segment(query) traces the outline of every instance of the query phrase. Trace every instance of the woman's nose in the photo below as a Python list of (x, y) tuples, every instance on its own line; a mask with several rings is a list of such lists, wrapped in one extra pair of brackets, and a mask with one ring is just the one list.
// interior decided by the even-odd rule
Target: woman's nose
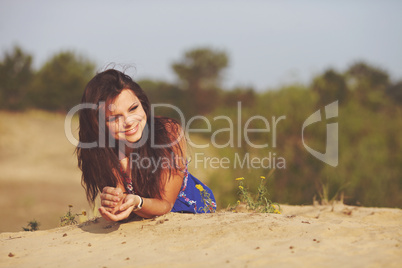
[(136, 121), (131, 117), (133, 116), (127, 116), (129, 117), (125, 117), (124, 124), (124, 126), (130, 126)]
[(134, 115), (130, 115), (126, 117), (125, 116), (124, 125), (125, 126), (130, 126), (137, 122), (138, 122), (141, 120), (137, 117), (139, 116)]

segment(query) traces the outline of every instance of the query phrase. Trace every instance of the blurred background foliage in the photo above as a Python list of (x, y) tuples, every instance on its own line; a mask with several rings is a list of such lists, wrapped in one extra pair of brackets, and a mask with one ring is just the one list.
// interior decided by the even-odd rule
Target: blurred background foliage
[[(310, 204), (324, 192), (328, 192), (327, 199), (338, 198), (342, 192), (345, 204), (371, 206), (402, 207), (402, 134), (402, 81), (391, 81), (386, 71), (376, 66), (362, 61), (354, 63), (345, 70), (328, 69), (317, 75), (308, 85), (300, 84), (285, 85), (279, 88), (258, 92), (251, 87), (223, 88), (221, 83), (230, 60), (226, 52), (206, 47), (201, 47), (185, 51), (183, 57), (172, 63), (171, 67), (177, 76), (176, 83), (151, 79), (137, 80), (147, 93), (152, 103), (167, 103), (178, 107), (185, 116), (186, 122), (195, 115), (203, 116), (211, 122), (211, 131), (190, 136), (192, 141), (198, 144), (210, 144), (208, 148), (191, 150), (190, 171), (208, 183), (213, 190), (221, 208), (236, 202), (237, 190), (236, 177), (245, 177), (250, 188), (257, 187), (259, 177), (267, 175), (272, 168), (277, 168), (268, 182), (270, 197), (274, 202), (293, 204)], [(2, 110), (23, 112), (28, 109), (40, 109), (54, 112), (65, 113), (80, 101), (84, 87), (96, 72), (96, 65), (90, 59), (71, 51), (65, 51), (53, 56), (37, 70), (32, 67), (33, 56), (17, 46), (3, 54), (0, 60), (0, 106)], [(303, 146), (301, 129), (304, 121), (319, 108), (323, 114), (324, 106), (339, 100), (339, 118), (321, 121), (305, 129), (305, 142), (317, 151), (325, 152), (326, 123), (339, 122), (339, 164), (336, 168), (327, 165), (310, 155)], [(234, 167), (236, 155), (243, 159), (247, 154), (251, 157), (266, 158), (270, 156), (271, 166), (263, 168)], [(230, 168), (210, 168), (199, 164), (194, 160), (197, 153), (207, 157), (228, 158), (231, 162)], [(243, 130), (248, 123), (248, 129), (266, 129), (263, 119), (257, 119), (247, 122), (253, 116), (265, 117), (270, 125), (270, 132), (249, 132), (248, 136), (253, 144), (268, 144), (268, 148), (256, 149), (245, 142)], [(155, 111), (159, 114), (180, 119), (179, 114), (173, 109), (162, 108)], [(206, 128), (205, 120), (193, 120), (191, 128)], [(212, 148), (211, 138), (221, 145), (233, 143), (222, 148)], [(214, 131), (233, 128), (233, 133), (222, 131), (213, 136)], [(279, 159), (284, 159), (286, 168), (278, 168)], [(222, 119), (222, 115), (232, 118), (233, 125)], [(282, 116), (287, 117), (276, 122), (276, 132), (273, 131), (274, 121)]]

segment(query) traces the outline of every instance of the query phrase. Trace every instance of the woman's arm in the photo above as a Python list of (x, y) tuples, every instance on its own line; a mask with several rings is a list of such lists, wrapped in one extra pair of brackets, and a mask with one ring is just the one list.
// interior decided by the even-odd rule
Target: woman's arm
[[(119, 221), (128, 218), (135, 208), (139, 206), (141, 200), (139, 196), (130, 194), (128, 195), (124, 195), (120, 187), (115, 188), (113, 187), (105, 187), (101, 195), (101, 201), (102, 207), (99, 208), (99, 211), (104, 218), (111, 221)], [(161, 199), (157, 198), (142, 198), (143, 200), (142, 209), (133, 212), (142, 217), (147, 218), (163, 215), (171, 211), (172, 208), (180, 191), (184, 175), (179, 172), (171, 175), (170, 179), (165, 180), (164, 191)]]
[(171, 175), (167, 169), (162, 176), (161, 194), (162, 193), (161, 199), (153, 198), (144, 198), (143, 201), (142, 209), (134, 212), (140, 216), (146, 218), (163, 215), (171, 211), (178, 196), (183, 182), (184, 172), (186, 168), (186, 148), (187, 146), (183, 130), (178, 124), (171, 125), (170, 123), (165, 126), (169, 133), (175, 133), (175, 139), (176, 141), (172, 147), (173, 152), (177, 157), (171, 165), (178, 167), (175, 169), (171, 169)]
[(176, 174), (172, 174), (171, 178), (165, 182), (164, 191), (161, 199), (153, 198), (143, 198), (143, 202), (142, 209), (134, 212), (138, 215), (145, 218), (150, 218), (150, 217), (163, 215), (171, 211), (179, 193), (182, 185), (183, 179), (183, 175), (180, 173)]

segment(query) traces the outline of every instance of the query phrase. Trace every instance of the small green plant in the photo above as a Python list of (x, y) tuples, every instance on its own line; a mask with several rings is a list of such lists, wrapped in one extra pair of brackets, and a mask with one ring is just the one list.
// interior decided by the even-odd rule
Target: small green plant
[(39, 224), (39, 221), (38, 223), (35, 219), (28, 222), (28, 227), (26, 228), (27, 227), (22, 227), (24, 231), (35, 231), (39, 229), (40, 222)]
[(204, 204), (205, 205), (201, 208), (199, 208), (200, 211), (204, 213), (211, 212), (215, 212), (215, 207), (212, 205), (213, 201), (212, 201), (209, 193), (205, 190), (201, 184), (197, 184), (195, 187), (199, 190)]
[[(265, 176), (260, 176), (260, 183), (257, 190), (257, 194), (254, 196), (250, 194), (248, 190), (244, 185), (245, 177), (236, 178), (236, 181), (240, 184), (238, 185), (239, 191), (239, 199), (236, 205), (231, 210), (235, 210), (241, 203), (245, 204), (247, 209), (257, 212), (264, 213), (273, 213), (280, 214), (280, 205), (269, 200), (266, 196), (268, 195), (268, 191), (265, 184), (267, 180)], [(273, 168), (267, 176), (268, 178), (273, 174), (274, 169)]]
[(86, 213), (84, 210), (81, 214), (73, 214), (71, 211), (72, 205), (67, 206), (69, 207), (68, 211), (64, 216), (60, 217), (60, 226), (62, 226), (73, 225), (78, 223), (75, 219), (77, 216), (84, 215), (85, 217)]

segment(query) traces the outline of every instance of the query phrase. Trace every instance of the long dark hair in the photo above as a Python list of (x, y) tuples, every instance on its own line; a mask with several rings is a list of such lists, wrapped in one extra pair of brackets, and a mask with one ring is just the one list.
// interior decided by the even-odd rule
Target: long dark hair
[[(116, 187), (119, 182), (121, 183), (124, 175), (120, 165), (117, 146), (107, 138), (103, 138), (105, 146), (99, 146), (103, 143), (101, 137), (108, 137), (108, 129), (101, 118), (102, 110), (118, 96), (123, 89), (129, 89), (135, 94), (141, 103), (147, 117), (147, 122), (138, 146), (134, 150), (137, 155), (148, 160), (152, 164), (145, 168), (138, 165), (131, 165), (131, 175), (134, 189), (136, 193), (144, 197), (160, 198), (163, 193), (162, 183), (171, 176), (172, 172), (180, 171), (182, 165), (177, 165), (175, 161), (162, 165), (160, 159), (185, 159), (184, 150), (176, 140), (183, 137), (178, 121), (164, 117), (157, 117), (152, 114), (150, 103), (145, 93), (139, 85), (132, 80), (130, 76), (114, 69), (110, 69), (97, 74), (86, 86), (82, 99), (82, 104), (96, 104), (97, 109), (81, 109), (79, 113), (79, 144), (76, 149), (79, 167), (82, 171), (82, 184), (85, 189), (88, 201), (93, 205), (97, 196), (105, 186)], [(97, 143), (88, 149), (83, 144)], [(156, 147), (151, 144), (152, 140), (157, 145), (170, 145)]]

